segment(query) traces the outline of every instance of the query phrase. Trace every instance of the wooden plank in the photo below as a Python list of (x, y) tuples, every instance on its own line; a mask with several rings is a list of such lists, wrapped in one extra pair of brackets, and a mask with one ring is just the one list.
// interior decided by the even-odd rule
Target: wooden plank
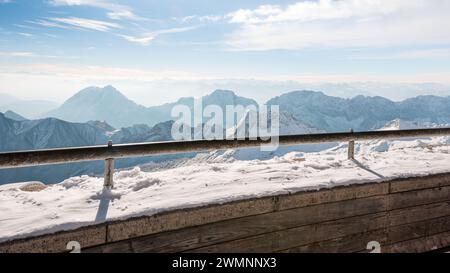
[(143, 217), (110, 223), (108, 226), (108, 242), (112, 242), (173, 230), (237, 218), (267, 213), (280, 210), (285, 210), (297, 207), (304, 207), (318, 204), (344, 200), (351, 200), (359, 197), (368, 196), (376, 196), (384, 193), (388, 191), (388, 184), (371, 184), (367, 185), (360, 185), (353, 187), (341, 187), (330, 190), (330, 189), (313, 192), (300, 193), (292, 195), (286, 195), (235, 202), (219, 205), (181, 210), (160, 214), (148, 217)]
[(273, 198), (262, 198), (225, 204), (214, 205), (192, 209), (186, 209), (168, 212), (155, 215), (148, 217), (142, 217), (109, 223), (108, 228), (107, 241), (112, 242), (117, 241), (173, 230), (215, 222), (252, 215), (257, 215), (274, 211), (274, 202)]
[(335, 239), (323, 241), (301, 246), (296, 247), (281, 251), (281, 252), (286, 253), (351, 253), (365, 251), (369, 242), (374, 241), (379, 242), (381, 246), (385, 245), (387, 241), (387, 235), (385, 229), (380, 229), (378, 230), (370, 231), (337, 238)]
[(448, 202), (443, 202), (413, 207), (389, 211), (389, 226), (394, 226), (416, 222), (422, 221), (430, 219), (437, 218), (450, 215), (450, 201), (446, 201)]
[(262, 252), (266, 253), (279, 251), (299, 246), (346, 236), (352, 234), (364, 233), (369, 231), (383, 228), (386, 224), (387, 220), (387, 212), (378, 213), (347, 218), (311, 225), (294, 228), (260, 235), (213, 245), (188, 251), (188, 252), (207, 253), (211, 252), (215, 253), (240, 252), (250, 253), (255, 252)]
[(333, 202), (355, 199), (388, 194), (389, 190), (389, 183), (373, 183), (357, 185), (345, 186), (338, 187), (326, 190), (307, 192), (302, 194), (284, 195), (279, 197), (278, 210), (282, 210), (302, 207)]
[(99, 245), (106, 243), (106, 225), (98, 225), (100, 226), (86, 227), (72, 231), (67, 231), (55, 233), (53, 234), (40, 236), (29, 239), (17, 240), (0, 244), (0, 253), (46, 253), (69, 252), (66, 248), (68, 242), (75, 241), (80, 243), (81, 248)]
[(443, 248), (450, 246), (450, 231), (448, 232), (440, 233), (434, 235), (406, 241), (400, 242), (395, 244), (389, 245), (384, 248), (384, 252), (389, 253), (415, 253), (426, 252)]
[[(383, 251), (384, 247), (391, 244), (430, 236), (450, 230), (450, 216), (388, 228), (388, 230), (380, 229), (313, 243), (292, 248), (281, 251), (287, 253), (337, 253), (366, 252), (367, 243), (371, 241), (376, 241), (380, 243)], [(90, 253), (94, 252), (109, 253), (148, 252), (176, 252), (185, 251), (197, 247), (223, 242), (224, 240), (238, 238), (231, 233), (221, 232), (221, 230), (228, 230), (233, 233), (233, 227), (236, 223), (231, 219), (229, 228), (220, 227), (220, 223), (193, 228), (170, 232), (163, 233), (134, 240), (129, 240), (86, 249), (82, 252)], [(251, 227), (248, 228), (249, 234), (251, 234)]]
[(445, 173), (441, 174), (429, 175), (428, 176), (412, 178), (406, 178), (398, 179), (391, 181), (391, 185), (390, 192), (392, 193), (423, 189), (447, 186), (450, 186), (450, 173)]
[(389, 195), (389, 210), (397, 209), (402, 208), (422, 205), (434, 203), (446, 201), (450, 200), (450, 186), (446, 187), (439, 187), (427, 189), (417, 190), (398, 193)]
[(439, 233), (450, 231), (450, 215), (442, 217), (424, 221), (411, 223), (409, 224), (391, 227), (388, 227), (388, 239), (387, 243), (391, 244), (399, 242), (433, 235)]
[(345, 218), (379, 212), (386, 209), (386, 196), (375, 196), (366, 198), (338, 202), (306, 207), (247, 217), (214, 223), (197, 227), (189, 228), (132, 239), (132, 248), (138, 252), (177, 252), (222, 242), (242, 238), (254, 236), (260, 234), (306, 225), (337, 219)]

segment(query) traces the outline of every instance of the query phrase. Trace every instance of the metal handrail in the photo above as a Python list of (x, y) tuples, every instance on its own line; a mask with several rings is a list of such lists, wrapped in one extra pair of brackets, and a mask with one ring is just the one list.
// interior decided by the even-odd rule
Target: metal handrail
[[(261, 138), (256, 139), (210, 140), (174, 141), (111, 145), (111, 142), (106, 145), (68, 148), (22, 151), (0, 153), (0, 169), (24, 167), (86, 161), (105, 160), (105, 186), (112, 186), (113, 159), (123, 158), (147, 156), (166, 154), (170, 154), (216, 150), (232, 149), (250, 147), (256, 147), (262, 145), (267, 145), (271, 141)], [(434, 128), (432, 129), (398, 130), (376, 131), (331, 133), (279, 136), (279, 145), (293, 145), (332, 142), (349, 142), (349, 158), (353, 158), (354, 154), (354, 141), (361, 141), (377, 139), (389, 139), (413, 137), (420, 137), (441, 136), (450, 135), (450, 128)]]

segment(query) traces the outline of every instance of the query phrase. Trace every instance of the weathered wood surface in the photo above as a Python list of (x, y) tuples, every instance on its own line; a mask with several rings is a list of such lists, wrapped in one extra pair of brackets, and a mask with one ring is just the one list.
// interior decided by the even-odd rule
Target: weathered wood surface
[(382, 246), (387, 244), (387, 236), (386, 231), (383, 227), (382, 229), (365, 232), (357, 233), (350, 235), (329, 240), (322, 241), (291, 248), (279, 252), (286, 253), (350, 253), (366, 251), (368, 243), (374, 241), (378, 242)]
[(384, 212), (348, 218), (340, 219), (332, 221), (311, 225), (289, 229), (270, 233), (233, 241), (193, 250), (189, 252), (274, 252), (312, 243), (341, 237), (361, 232), (366, 232), (386, 226), (387, 214)]
[(390, 184), (390, 193), (402, 192), (407, 191), (423, 189), (430, 188), (446, 186), (450, 186), (450, 174), (448, 173), (429, 175), (425, 177), (421, 177), (403, 178), (394, 180)]
[(402, 208), (424, 205), (439, 202), (445, 201), (450, 199), (450, 186), (445, 187), (438, 187), (426, 189), (410, 191), (392, 194), (389, 195), (389, 209), (392, 210)]
[(286, 195), (234, 202), (228, 204), (216, 205), (194, 209), (183, 210), (157, 215), (150, 217), (142, 217), (109, 224), (107, 238), (109, 242), (113, 242), (141, 236), (189, 227), (201, 225), (232, 219), (267, 213), (295, 208), (305, 207), (314, 205), (355, 199), (386, 194), (388, 191), (389, 183), (378, 183), (374, 184), (358, 185), (334, 188), (329, 190), (316, 191)]
[(384, 252), (389, 253), (412, 252), (426, 252), (443, 248), (450, 246), (450, 231), (441, 233), (430, 236), (420, 238), (401, 242), (384, 247)]
[(389, 211), (389, 226), (393, 226), (410, 223), (417, 222), (440, 217), (450, 215), (450, 201), (445, 201), (447, 202), (435, 203), (402, 209), (395, 210)]
[(69, 250), (66, 249), (68, 242), (73, 241), (79, 242), (81, 247), (89, 247), (104, 244), (106, 243), (106, 225), (98, 225), (98, 226), (83, 228), (77, 230), (64, 232), (60, 232), (50, 235), (39, 236), (29, 239), (23, 239), (0, 244), (0, 253), (20, 253), (24, 252), (37, 253), (41, 253), (64, 252)]
[(141, 252), (177, 252), (212, 244), (276, 231), (296, 227), (338, 219), (361, 215), (371, 214), (386, 210), (386, 196), (374, 196), (370, 197), (324, 204), (293, 209), (228, 220), (200, 226), (182, 229), (170, 232), (161, 233), (153, 235), (141, 237), (131, 241), (132, 248), (136, 251)]
[(449, 245), (450, 221), (450, 173), (417, 178), (405, 178), (379, 183), (361, 184), (307, 192), (266, 197), (161, 213), (153, 216), (117, 221), (81, 229), (0, 244), (0, 252), (65, 252), (67, 241), (80, 241), (84, 252), (367, 252), (367, 242), (376, 241), (381, 244), (383, 252), (406, 252), (429, 251), (436, 247), (442, 248)]
[(450, 216), (446, 216), (438, 218), (417, 222), (396, 226), (388, 227), (387, 232), (386, 232), (388, 236), (386, 244), (391, 244), (400, 242), (419, 238), (429, 236), (443, 232), (450, 231)]

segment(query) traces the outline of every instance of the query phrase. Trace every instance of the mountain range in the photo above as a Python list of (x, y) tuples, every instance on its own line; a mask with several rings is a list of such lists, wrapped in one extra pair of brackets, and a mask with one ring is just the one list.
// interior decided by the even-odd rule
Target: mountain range
[[(373, 130), (381, 127), (388, 122), (398, 118), (408, 121), (428, 122), (441, 124), (450, 122), (450, 97), (428, 96), (420, 96), (397, 102), (381, 97), (356, 96), (350, 99), (328, 96), (321, 92), (311, 91), (293, 91), (268, 100), (267, 105), (279, 105), (281, 111), (289, 114), (305, 126), (329, 132), (347, 131), (351, 128), (358, 131)], [(171, 111), (175, 105), (185, 105), (193, 109), (195, 98), (191, 97), (180, 98), (178, 101), (157, 106), (145, 107), (130, 100), (112, 86), (107, 86), (103, 88), (91, 87), (82, 90), (69, 99), (61, 106), (44, 114), (42, 117), (53, 117), (72, 122), (86, 122), (92, 120), (103, 120), (117, 128), (128, 127), (134, 124), (145, 124), (151, 127), (159, 123), (174, 119), (171, 115)], [(257, 105), (256, 100), (239, 96), (229, 90), (216, 90), (210, 94), (202, 97), (203, 107), (214, 104), (223, 109), (228, 105)]]
[[(171, 140), (171, 133), (172, 121), (158, 124), (151, 128), (146, 125), (135, 125), (117, 130), (105, 122), (97, 121), (90, 121), (86, 123), (73, 123), (54, 118), (47, 118), (35, 120), (17, 120), (10, 118), (11, 114), (7, 115), (0, 113), (0, 152), (54, 148), (99, 145), (105, 145), (110, 140), (117, 144), (122, 143), (156, 141), (164, 141)], [(48, 183), (61, 181), (69, 177), (85, 174), (93, 175), (102, 173), (103, 169), (103, 162), (88, 162), (84, 163), (63, 164), (56, 166), (48, 166), (30, 167), (18, 169), (6, 169), (0, 170), (0, 184), (23, 181), (37, 180)], [(130, 167), (156, 159), (142, 158), (135, 158), (133, 159), (123, 159), (116, 162), (118, 168)]]
[[(134, 124), (145, 124), (149, 126), (153, 126), (161, 122), (172, 120), (171, 111), (175, 105), (185, 105), (193, 109), (195, 99), (191, 97), (181, 98), (176, 102), (164, 104), (159, 106), (145, 107), (130, 100), (112, 86), (105, 86), (104, 88), (94, 87), (90, 87), (82, 90), (67, 100), (59, 107), (42, 115), (42, 117), (53, 117), (72, 122), (86, 122), (90, 120), (104, 120), (113, 126), (118, 128), (130, 126)], [(237, 96), (232, 91), (220, 90), (216, 90), (212, 94), (202, 97), (203, 105), (219, 105), (223, 110), (228, 105), (242, 105), (246, 106), (252, 104), (257, 105), (256, 101), (249, 99)]]
[(358, 96), (351, 99), (346, 99), (327, 96), (321, 92), (307, 91), (294, 91), (272, 99), (267, 102), (268, 105), (279, 105), (280, 109), (290, 113), (298, 120), (315, 128), (321, 129), (328, 132), (347, 131), (351, 128), (357, 131), (375, 130), (382, 127), (387, 123), (395, 119), (399, 119), (407, 121), (427, 122), (440, 124), (445, 123), (450, 123), (450, 97), (426, 96), (420, 96), (408, 99), (398, 102), (394, 102), (382, 97), (374, 97)]

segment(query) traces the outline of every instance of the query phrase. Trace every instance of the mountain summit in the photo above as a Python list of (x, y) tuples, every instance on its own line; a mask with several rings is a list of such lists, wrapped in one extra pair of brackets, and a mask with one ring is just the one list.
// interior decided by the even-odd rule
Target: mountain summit
[(63, 105), (56, 109), (44, 115), (48, 117), (53, 117), (72, 122), (86, 122), (92, 120), (105, 120), (113, 126), (117, 128), (130, 126), (130, 124), (141, 123), (145, 123), (146, 119), (146, 108), (133, 102), (112, 86), (106, 86), (102, 88), (96, 87), (89, 87), (80, 91), (66, 101)]

